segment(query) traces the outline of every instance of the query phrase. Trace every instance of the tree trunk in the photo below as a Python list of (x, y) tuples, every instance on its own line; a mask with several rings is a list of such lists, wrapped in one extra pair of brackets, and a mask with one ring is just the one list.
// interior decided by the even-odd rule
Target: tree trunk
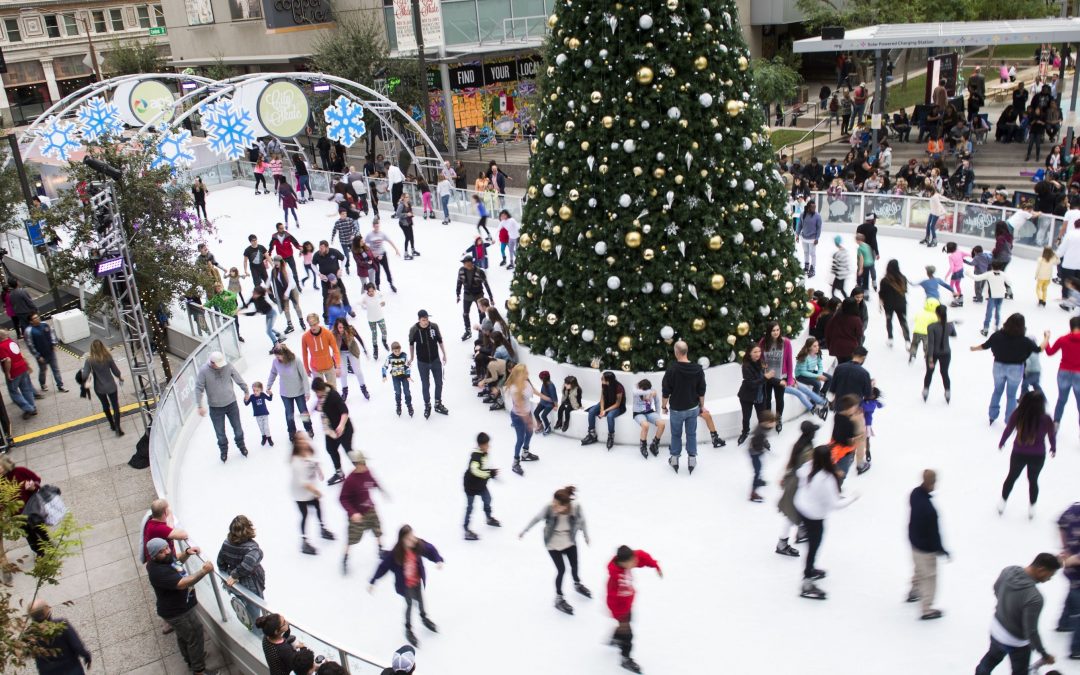
[(903, 91), (907, 91), (909, 65), (911, 50), (905, 48), (902, 52), (902, 67), (903, 71), (901, 89)]
[(168, 345), (166, 335), (166, 329), (162, 327), (158, 321), (154, 317), (151, 332), (151, 337), (161, 363), (164, 380), (164, 384), (168, 384), (172, 379), (171, 364), (167, 355)]

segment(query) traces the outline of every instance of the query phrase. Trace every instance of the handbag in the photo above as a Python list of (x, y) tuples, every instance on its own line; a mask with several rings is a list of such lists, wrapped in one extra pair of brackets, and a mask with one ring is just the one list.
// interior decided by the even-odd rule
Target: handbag
[(53, 526), (57, 525), (63, 518), (67, 514), (68, 510), (62, 499), (60, 489), (53, 485), (43, 485), (28, 499), (24, 507), (23, 513), (26, 517), (29, 525), (34, 526), (46, 525)]

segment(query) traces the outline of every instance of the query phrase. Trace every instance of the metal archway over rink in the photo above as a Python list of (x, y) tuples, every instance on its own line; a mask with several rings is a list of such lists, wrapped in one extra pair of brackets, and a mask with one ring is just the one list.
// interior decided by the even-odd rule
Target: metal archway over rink
[[(80, 153), (85, 143), (110, 137), (128, 139), (142, 136), (154, 142), (158, 151), (154, 165), (181, 169), (196, 161), (192, 146), (192, 129), (203, 131), (209, 150), (223, 159), (244, 159), (248, 148), (260, 138), (272, 136), (282, 140), (289, 151), (304, 152), (298, 137), (306, 134), (312, 119), (325, 122), (326, 136), (350, 148), (369, 132), (368, 125), (377, 122), (386, 155), (395, 157), (402, 151), (417, 170), (438, 171), (444, 160), (429, 136), (413, 118), (389, 98), (358, 82), (319, 73), (253, 73), (219, 81), (188, 74), (160, 73), (122, 76), (94, 83), (67, 96), (43, 112), (19, 136), (20, 151), (26, 159), (45, 157), (67, 162)], [(312, 109), (311, 98), (315, 87), (330, 95), (330, 105), (320, 110)]]

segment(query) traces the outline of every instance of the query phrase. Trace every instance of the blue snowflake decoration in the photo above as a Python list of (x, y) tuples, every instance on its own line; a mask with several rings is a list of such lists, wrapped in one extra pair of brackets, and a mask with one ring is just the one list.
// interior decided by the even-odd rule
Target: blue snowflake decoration
[(160, 134), (155, 142), (156, 150), (156, 156), (151, 165), (150, 169), (156, 169), (162, 167), (169, 167), (174, 174), (178, 168), (188, 166), (195, 161), (195, 156), (189, 147), (191, 136), (191, 132), (185, 129), (175, 131), (167, 130)]
[(64, 161), (68, 161), (72, 153), (80, 148), (81, 144), (76, 137), (76, 128), (73, 123), (61, 119), (56, 116), (52, 116), (46, 120), (45, 124), (37, 129), (35, 133), (42, 140), (41, 152), (43, 156), (55, 158)]
[(324, 110), (324, 117), (327, 123), (326, 133), (329, 139), (341, 143), (347, 147), (351, 146), (362, 136), (366, 133), (366, 125), (363, 119), (364, 110), (362, 105), (342, 95), (332, 105)]
[(77, 116), (83, 141), (91, 142), (111, 136), (118, 136), (124, 131), (124, 125), (120, 118), (118, 109), (115, 105), (106, 101), (101, 97), (94, 97), (85, 102), (77, 111)]
[(232, 160), (243, 157), (247, 149), (256, 139), (252, 126), (252, 118), (250, 112), (241, 109), (230, 99), (222, 99), (217, 102), (209, 105), (202, 110), (201, 126), (206, 131), (211, 150)]

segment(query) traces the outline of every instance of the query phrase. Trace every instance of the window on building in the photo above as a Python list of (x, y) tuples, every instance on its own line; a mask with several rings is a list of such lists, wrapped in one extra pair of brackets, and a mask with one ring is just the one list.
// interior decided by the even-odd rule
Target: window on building
[(162, 6), (163, 5), (157, 4), (152, 6), (152, 9), (155, 22), (155, 25), (160, 26), (166, 26), (165, 18)]
[(61, 38), (61, 33), (58, 18), (56, 15), (45, 15), (43, 17), (47, 35), (50, 38)]
[(66, 36), (77, 36), (79, 33), (79, 25), (74, 15), (66, 14), (63, 17)]
[(95, 33), (102, 33), (107, 32), (107, 25), (104, 11), (100, 10), (95, 10), (91, 12)]
[(108, 11), (112, 30), (118, 32), (124, 31), (125, 29), (122, 10), (119, 8), (113, 8)]
[(139, 28), (149, 28), (153, 25), (151, 22), (150, 7), (147, 5), (141, 5), (136, 7)]
[(466, 1), (444, 2), (442, 7), (444, 23), (445, 40), (448, 45), (467, 44), (479, 42), (477, 7), (476, 0), (464, 0)]
[(8, 42), (21, 42), (22, 38), (19, 24), (17, 19), (4, 19), (4, 29)]

